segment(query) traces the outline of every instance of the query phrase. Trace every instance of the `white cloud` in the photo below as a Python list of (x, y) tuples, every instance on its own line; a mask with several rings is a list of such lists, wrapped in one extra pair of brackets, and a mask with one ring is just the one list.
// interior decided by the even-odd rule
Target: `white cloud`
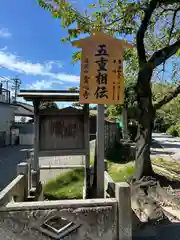
[(32, 64), (34, 63), (22, 61), (15, 55), (10, 53), (5, 53), (4, 51), (0, 51), (0, 66), (2, 66), (10, 70), (15, 71), (21, 73), (36, 75), (42, 74), (47, 70), (46, 67), (38, 63)]
[(55, 78), (66, 82), (79, 82), (80, 81), (80, 77), (78, 76), (65, 74), (63, 73), (58, 73), (60, 74), (56, 74)]
[(12, 36), (12, 35), (8, 30), (7, 28), (1, 28), (0, 31), (0, 37), (8, 38)]
[(58, 80), (54, 80), (56, 79), (52, 80), (38, 80), (34, 82), (31, 84), (27, 84), (26, 87), (27, 89), (31, 89), (38, 90), (48, 89), (52, 88), (52, 85), (55, 84), (62, 84), (62, 82)]
[(14, 54), (5, 52), (1, 48), (0, 53), (0, 67), (3, 67), (9, 69), (9, 70), (24, 74), (38, 76), (43, 76), (48, 77), (51, 79), (63, 81), (68, 82), (79, 82), (79, 76), (63, 73), (55, 73), (52, 71), (53, 65), (55, 65), (59, 67), (63, 67), (62, 66), (59, 61), (51, 61), (43, 63), (44, 64), (38, 63), (33, 63), (29, 61), (25, 61), (21, 60), (21, 58)]
[(52, 70), (53, 66), (57, 66), (58, 68), (62, 68), (62, 65), (60, 61), (50, 61), (45, 64), (45, 65), (48, 70), (49, 68), (49, 71)]

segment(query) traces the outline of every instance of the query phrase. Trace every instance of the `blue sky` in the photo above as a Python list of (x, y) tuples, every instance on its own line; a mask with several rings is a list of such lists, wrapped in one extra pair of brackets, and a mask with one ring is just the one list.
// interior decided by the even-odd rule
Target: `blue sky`
[[(67, 36), (66, 30), (62, 29), (58, 19), (53, 19), (50, 13), (39, 7), (35, 0), (20, 0), (16, 1), (8, 0), (1, 0), (0, 17), (0, 77), (6, 77), (11, 78), (17, 76), (21, 79), (22, 82), (21, 89), (66, 89), (72, 86), (79, 86), (80, 64), (71, 64), (71, 58), (72, 54), (75, 50), (69, 43), (64, 44), (60, 42), (60, 39)], [(78, 0), (78, 2), (73, 2), (77, 9), (83, 10), (83, 2), (85, 7), (87, 3)]]

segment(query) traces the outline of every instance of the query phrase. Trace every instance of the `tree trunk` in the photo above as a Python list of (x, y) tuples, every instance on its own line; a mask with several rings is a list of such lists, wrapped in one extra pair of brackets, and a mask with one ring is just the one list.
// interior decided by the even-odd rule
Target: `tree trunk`
[(152, 95), (150, 82), (152, 75), (152, 70), (150, 67), (146, 66), (146, 67), (140, 69), (138, 77), (136, 89), (137, 93), (137, 100), (138, 104), (137, 108), (138, 122), (138, 127), (136, 149), (136, 162), (135, 179), (138, 180), (145, 176), (153, 176), (153, 172), (152, 167), (150, 156), (150, 148), (151, 144), (152, 134), (154, 115), (154, 111), (152, 103)]

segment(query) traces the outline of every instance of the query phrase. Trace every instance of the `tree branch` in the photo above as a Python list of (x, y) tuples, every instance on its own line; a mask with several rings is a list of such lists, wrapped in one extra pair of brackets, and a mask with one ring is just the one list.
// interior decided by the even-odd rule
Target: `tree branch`
[(168, 46), (170, 43), (172, 34), (174, 29), (176, 17), (179, 10), (180, 10), (180, 6), (179, 8), (177, 8), (174, 12), (172, 19), (172, 23), (169, 36), (169, 41)]
[(180, 47), (180, 37), (175, 43), (169, 46), (163, 48), (155, 52), (150, 59), (149, 58), (148, 64), (151, 64), (153, 69), (155, 68), (166, 61), (166, 60), (172, 56), (177, 52)]
[(108, 27), (118, 22), (124, 18), (122, 17), (118, 17), (111, 22), (105, 25), (107, 27)]
[(161, 100), (157, 103), (153, 105), (155, 106), (154, 107), (155, 111), (159, 109), (164, 105), (171, 101), (172, 100), (180, 94), (180, 86), (179, 84), (173, 92), (171, 92)]
[(144, 13), (144, 17), (142, 21), (138, 31), (137, 34), (136, 39), (137, 45), (137, 49), (139, 61), (139, 65), (141, 65), (147, 62), (146, 60), (146, 56), (144, 44), (144, 39), (145, 33), (148, 27), (152, 14), (156, 7), (158, 2), (158, 0), (151, 0), (150, 4), (148, 6), (145, 10)]

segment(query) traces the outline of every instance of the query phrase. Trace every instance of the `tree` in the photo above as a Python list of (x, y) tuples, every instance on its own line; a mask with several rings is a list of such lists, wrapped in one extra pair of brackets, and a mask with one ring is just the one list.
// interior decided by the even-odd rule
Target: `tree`
[[(170, 126), (175, 125), (180, 123), (180, 95), (178, 95), (178, 96), (166, 104), (156, 111), (156, 116), (155, 120), (159, 123), (160, 130), (165, 131), (170, 127)], [(153, 99), (154, 105), (162, 99), (162, 96), (167, 96), (167, 93), (171, 92), (169, 91), (173, 92), (175, 88), (175, 84), (165, 83), (158, 83), (154, 84), (152, 89), (153, 95)]]
[[(137, 110), (136, 112), (137, 104), (135, 92), (135, 83), (133, 82), (127, 82), (125, 88), (125, 103), (127, 110), (128, 119), (137, 119)], [(123, 107), (124, 106), (116, 104), (118, 105), (108, 105), (106, 110), (109, 118), (112, 119), (119, 118), (119, 117), (122, 113)]]
[[(90, 33), (94, 28), (101, 29), (111, 35), (123, 37), (132, 41), (136, 49), (132, 51), (126, 51), (124, 58), (126, 62), (126, 64), (138, 60), (138, 71), (134, 70), (135, 64), (132, 64), (132, 72), (134, 72), (133, 78), (137, 77), (136, 84), (137, 113), (138, 123), (137, 147), (136, 156), (136, 169), (135, 178), (138, 180), (145, 176), (153, 176), (153, 172), (150, 157), (150, 147), (151, 143), (153, 122), (156, 110), (158, 109), (178, 95), (180, 92), (180, 84), (173, 91), (168, 94), (153, 106), (152, 98), (151, 83), (155, 71), (159, 72), (160, 67), (164, 73), (167, 65), (169, 58), (173, 67), (173, 74), (171, 74), (172, 80), (176, 79), (180, 66), (178, 63), (180, 52), (180, 32), (178, 25), (180, 18), (179, 14), (180, 10), (180, 4), (179, 0), (144, 0), (138, 1), (134, 0), (130, 1), (123, 0), (99, 1), (99, 3), (89, 5), (93, 9), (82, 14), (73, 8), (71, 4), (66, 1), (55, 0), (47, 3), (46, 0), (39, 0), (40, 6), (51, 11), (53, 16), (61, 19), (61, 26), (68, 29), (68, 36), (62, 40), (63, 42), (72, 40), (79, 37), (83, 34)], [(79, 60), (82, 53), (78, 52), (73, 55), (73, 60)], [(71, 27), (74, 23), (74, 28)]]
[[(72, 105), (73, 107), (82, 109), (83, 107), (83, 105), (78, 102), (73, 102)], [(72, 87), (68, 89), (70, 92), (79, 92), (79, 87)]]
[(42, 101), (40, 104), (40, 108), (41, 110), (48, 109), (58, 109), (58, 107), (56, 103), (52, 101)]
[(25, 123), (26, 121), (26, 117), (22, 116), (20, 120), (20, 122)]

